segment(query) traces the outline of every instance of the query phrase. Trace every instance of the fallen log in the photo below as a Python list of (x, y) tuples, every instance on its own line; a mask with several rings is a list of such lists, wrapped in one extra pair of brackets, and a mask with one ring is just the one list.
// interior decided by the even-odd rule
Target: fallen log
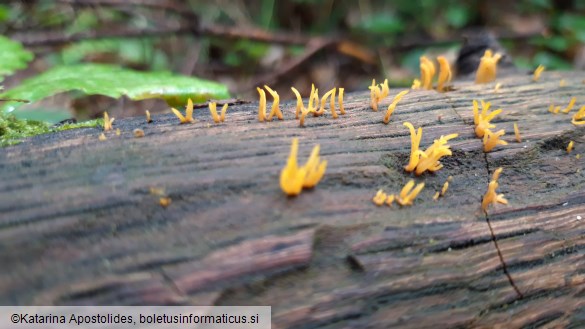
[[(381, 122), (395, 89), (375, 113), (369, 107), (369, 91), (345, 95), (346, 114), (334, 120), (329, 113), (321, 117), (308, 117), (302, 129), (294, 118), (295, 103), (283, 103), (284, 121), (257, 122), (257, 103), (230, 106), (225, 123), (215, 124), (206, 108), (195, 110), (196, 123), (180, 125), (172, 114), (154, 116), (150, 125), (141, 117), (114, 121), (121, 135), (108, 132), (106, 141), (97, 140), (102, 130), (88, 128), (35, 137), (0, 151), (0, 303), (6, 305), (272, 305), (273, 328), (365, 327), (440, 328), (469, 328), (580, 327), (585, 321), (585, 159), (575, 157), (585, 153), (585, 129), (571, 124), (571, 115), (548, 113), (549, 104), (564, 106), (575, 96), (577, 107), (585, 105), (585, 93), (581, 73), (545, 72), (538, 83), (521, 74), (499, 79), (501, 86), (496, 92), (492, 84), (455, 83), (453, 92), (412, 91), (402, 99), (387, 126)], [(305, 161), (314, 144), (321, 144), (321, 157), (329, 162), (327, 172), (317, 187), (291, 199), (279, 189), (279, 172), (285, 164), (293, 136), (300, 139), (300, 161)], [(459, 133), (459, 137), (449, 142), (454, 156), (443, 158), (444, 169), (417, 177), (404, 171), (410, 152), (410, 134), (401, 124), (406, 121), (423, 128), (422, 150), (443, 134)], [(472, 106), (472, 99), (488, 101), (505, 112), (492, 122), (505, 131), (507, 144), (485, 154), (474, 132)], [(371, 201), (378, 188), (396, 194), (410, 178), (427, 185), (411, 207), (376, 207)], [(481, 210), (481, 200), (494, 169), (503, 167), (498, 193), (504, 193), (510, 204)], [(446, 195), (434, 202), (433, 197), (450, 175), (452, 179)], [(523, 142), (514, 140), (513, 123), (519, 126)], [(133, 138), (133, 129), (144, 129), (144, 138)], [(162, 195), (173, 201), (166, 208), (160, 205)], [(571, 154), (565, 150), (571, 139), (576, 145)]]

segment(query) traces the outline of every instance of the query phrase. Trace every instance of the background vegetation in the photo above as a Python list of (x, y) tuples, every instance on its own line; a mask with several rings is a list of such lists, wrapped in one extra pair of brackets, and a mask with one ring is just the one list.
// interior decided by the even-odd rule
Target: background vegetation
[[(419, 56), (424, 53), (442, 53), (454, 57), (465, 33), (480, 28), (494, 31), (519, 67), (528, 70), (542, 63), (549, 69), (583, 69), (585, 65), (585, 1), (520, 0), (516, 1), (492, 0), (394, 0), (288, 0), (41, 0), (9, 1), (0, 4), (0, 33), (12, 42), (0, 42), (0, 80), (7, 90), (0, 98), (29, 100), (33, 103), (0, 102), (0, 136), (8, 132), (8, 111), (20, 118), (35, 119), (52, 123), (71, 117), (83, 120), (99, 117), (105, 109), (117, 118), (143, 114), (146, 109), (154, 113), (169, 110), (168, 106), (157, 97), (177, 105), (189, 96), (197, 99), (237, 97), (256, 99), (255, 86), (267, 83), (281, 93), (283, 98), (291, 98), (290, 85), (307, 94), (312, 82), (324, 89), (341, 85), (349, 91), (366, 88), (372, 78), (389, 78), (392, 86), (407, 86), (417, 74)], [(76, 69), (88, 63), (98, 64), (85, 71)], [(113, 71), (128, 69), (119, 75)], [(139, 71), (150, 74), (146, 79)], [(190, 80), (187, 76), (202, 78)]]

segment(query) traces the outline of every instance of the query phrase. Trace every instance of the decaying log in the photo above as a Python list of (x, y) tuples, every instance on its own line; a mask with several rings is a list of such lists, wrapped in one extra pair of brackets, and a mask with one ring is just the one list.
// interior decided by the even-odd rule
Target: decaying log
[[(585, 128), (571, 125), (570, 114), (549, 114), (548, 104), (566, 106), (572, 96), (577, 97), (577, 107), (585, 105), (585, 87), (582, 73), (545, 72), (539, 82), (533, 83), (530, 76), (518, 75), (500, 79), (501, 88), (495, 92), (493, 84), (454, 83), (455, 92), (412, 91), (401, 100), (388, 125), (382, 124), (383, 112), (397, 90), (381, 103), (379, 113), (369, 109), (369, 91), (345, 95), (346, 114), (334, 120), (329, 113), (321, 117), (308, 117), (303, 129), (294, 118), (295, 103), (281, 104), (286, 120), (258, 123), (255, 103), (230, 106), (225, 123), (214, 124), (207, 109), (196, 109), (196, 123), (180, 125), (172, 114), (154, 116), (150, 125), (141, 117), (114, 121), (121, 134), (107, 133), (107, 141), (98, 141), (99, 129), (84, 129), (39, 136), (0, 151), (0, 304), (38, 305), (63, 304), (139, 305), (182, 304), (213, 305), (272, 305), (273, 328), (455, 328), (581, 327), (585, 321), (585, 156)], [(317, 188), (288, 199), (279, 189), (279, 172), (286, 162), (293, 136), (300, 138), (300, 162), (304, 162), (314, 145), (321, 144), (321, 157), (329, 162), (327, 172)], [(410, 137), (404, 121), (423, 127), (422, 149), (441, 135), (459, 133), (451, 143), (454, 156), (443, 158), (444, 169), (417, 177), (403, 171), (410, 153)], [(505, 131), (508, 144), (484, 154), (481, 141), (474, 136), (472, 99), (491, 101), (493, 107), (505, 110), (493, 123)], [(412, 177), (426, 186), (412, 207), (376, 207), (371, 200), (378, 188), (394, 194)], [(489, 208), (487, 216), (479, 208), (493, 170), (503, 166), (499, 190), (510, 203)], [(435, 202), (432, 197), (449, 177), (453, 177), (447, 194)], [(515, 142), (512, 123), (517, 122), (524, 140)], [(166, 209), (158, 203), (162, 193), (173, 201)], [(132, 129), (143, 128), (146, 137), (133, 138)], [(570, 140), (576, 141), (572, 154), (565, 151)]]

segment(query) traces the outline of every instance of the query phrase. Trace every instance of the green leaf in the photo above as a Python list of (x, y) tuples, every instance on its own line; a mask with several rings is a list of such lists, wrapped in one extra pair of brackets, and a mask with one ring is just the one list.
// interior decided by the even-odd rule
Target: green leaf
[[(33, 102), (59, 93), (77, 90), (89, 95), (103, 95), (114, 98), (118, 98), (124, 95), (134, 100), (139, 100), (153, 98), (163, 98), (172, 106), (178, 106), (186, 103), (187, 99), (191, 98), (194, 102), (202, 102), (212, 98), (217, 99), (230, 98), (226, 86), (218, 83), (191, 77), (176, 75), (166, 72), (140, 72), (109, 65), (97, 64), (81, 64), (76, 65), (56, 67), (39, 75), (24, 81), (18, 86), (0, 95), (0, 98), (25, 99)], [(23, 104), (18, 102), (7, 102), (0, 105), (0, 111), (11, 112)]]
[(4, 77), (13, 73), (18, 70), (26, 67), (28, 62), (33, 59), (33, 54), (24, 49), (20, 43), (16, 42), (5, 37), (0, 35), (0, 81), (2, 81)]

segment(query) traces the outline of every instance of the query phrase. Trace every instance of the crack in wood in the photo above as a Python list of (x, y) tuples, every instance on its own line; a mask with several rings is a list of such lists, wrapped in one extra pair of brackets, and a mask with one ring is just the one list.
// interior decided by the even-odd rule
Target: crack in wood
[[(491, 238), (497, 252), (499, 260), (500, 260), (502, 267), (504, 273), (507, 278), (509, 283), (518, 295), (519, 299), (523, 299), (523, 295), (519, 289), (516, 285), (509, 272), (501, 251), (498, 244), (497, 239), (490, 221), (487, 211), (484, 211), (485, 218), (490, 232)], [(491, 173), (490, 166), (487, 155), (484, 151), (483, 155), (486, 166), (487, 175), (487, 183), (489, 184), (490, 177)], [(450, 107), (463, 123), (466, 124), (465, 120), (463, 118), (457, 111), (451, 103), (451, 99), (446, 95), (447, 99), (449, 99), (449, 103)], [(473, 134), (475, 134), (475, 130), (473, 130)]]

